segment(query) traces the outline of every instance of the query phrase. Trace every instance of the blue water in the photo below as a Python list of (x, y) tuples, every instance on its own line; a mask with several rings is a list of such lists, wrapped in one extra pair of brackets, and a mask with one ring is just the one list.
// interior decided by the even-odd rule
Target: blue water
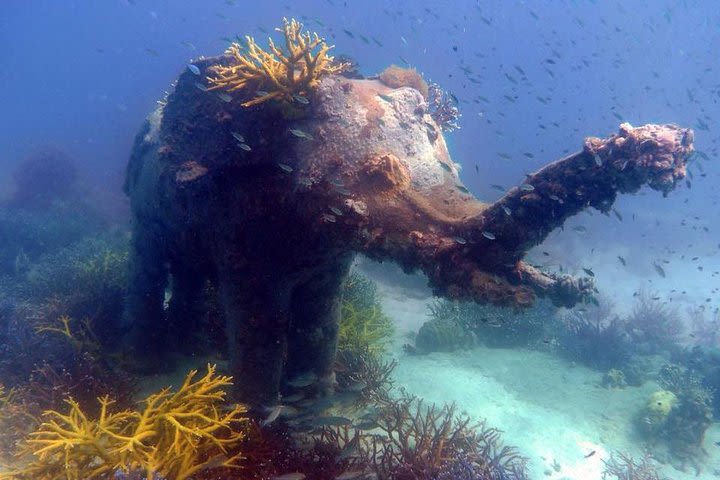
[[(615, 215), (581, 213), (529, 254), (535, 263), (577, 274), (592, 269), (602, 296), (612, 302), (617, 316), (629, 316), (641, 291), (678, 310), (686, 329), (681, 344), (689, 349), (700, 340), (691, 334), (691, 312), (702, 311), (709, 322), (717, 317), (719, 276), (718, 153), (720, 106), (720, 10), (714, 0), (630, 1), (442, 1), (312, 0), (251, 2), (247, 0), (85, 0), (4, 0), (0, 6), (0, 45), (3, 53), (0, 71), (0, 102), (3, 120), (0, 134), (0, 196), (7, 199), (15, 192), (14, 171), (36, 151), (50, 147), (64, 152), (75, 163), (84, 201), (96, 207), (91, 221), (125, 232), (130, 218), (128, 202), (121, 190), (130, 148), (140, 125), (191, 60), (223, 53), (229, 36), (250, 35), (263, 42), (284, 17), (296, 17), (335, 46), (333, 53), (351, 56), (365, 75), (372, 76), (391, 64), (413, 67), (459, 99), (460, 129), (445, 135), (454, 161), (462, 165), (461, 180), (478, 199), (493, 201), (501, 195), (491, 184), (510, 186), (547, 163), (581, 149), (586, 136), (604, 137), (616, 131), (619, 124), (672, 123), (695, 129), (695, 148), (702, 153), (689, 163), (690, 176), (665, 198), (649, 189), (618, 198)], [(2, 242), (26, 242), (22, 255), (41, 248), (19, 235), (14, 223), (5, 223)], [(701, 467), (707, 479), (720, 469), (720, 461), (712, 455), (717, 448), (709, 439), (703, 447), (711, 452)], [(14, 249), (3, 262), (25, 275), (26, 259)], [(65, 246), (83, 235), (57, 228)], [(538, 478), (564, 478), (562, 473), (535, 468)], [(410, 387), (418, 367), (400, 369)], [(693, 474), (668, 468), (670, 478), (691, 478)], [(400, 318), (404, 313), (392, 300), (385, 305)], [(410, 331), (422, 325), (399, 319)], [(447, 368), (441, 356), (433, 368)], [(397, 284), (408, 280), (391, 276)], [(444, 401), (458, 400), (447, 394)], [(507, 426), (522, 428), (516, 421)]]

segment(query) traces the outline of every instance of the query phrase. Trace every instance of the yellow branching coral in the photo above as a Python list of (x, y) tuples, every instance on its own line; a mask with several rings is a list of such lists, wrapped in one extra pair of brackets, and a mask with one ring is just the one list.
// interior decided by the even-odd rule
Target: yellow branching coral
[(379, 353), (383, 351), (387, 343), (391, 340), (394, 329), (390, 318), (384, 314), (380, 306), (376, 305), (360, 308), (347, 301), (342, 303), (341, 312), (341, 320), (338, 335), (339, 339), (338, 348), (342, 350), (361, 351), (365, 348), (374, 353)]
[(232, 64), (228, 66), (217, 65), (211, 68), (217, 76), (207, 78), (210, 85), (209, 90), (222, 89), (230, 92), (242, 89), (252, 91), (257, 97), (242, 104), (247, 107), (272, 99), (279, 99), (289, 101), (306, 94), (318, 85), (319, 79), (326, 74), (337, 74), (348, 68), (348, 63), (333, 64), (334, 57), (327, 55), (331, 47), (316, 33), (302, 32), (303, 25), (294, 19), (289, 21), (284, 17), (283, 28), (275, 30), (284, 34), (285, 42), (285, 50), (276, 46), (272, 39), (269, 39), (269, 52), (260, 48), (252, 37), (246, 35), (247, 47), (247, 54), (240, 53), (243, 48), (239, 43), (233, 43), (225, 53), (233, 58)]
[(195, 381), (196, 369), (189, 373), (180, 389), (173, 393), (168, 387), (148, 397), (141, 412), (126, 410), (114, 413), (110, 412), (113, 401), (106, 396), (98, 399), (101, 407), (98, 419), (88, 419), (76, 401), (68, 399), (69, 410), (66, 415), (52, 410), (44, 414), (46, 418), (24, 443), (18, 455), (27, 463), (17, 470), (0, 474), (0, 479), (74, 480), (111, 477), (115, 471), (143, 472), (147, 479), (153, 479), (156, 473), (168, 479), (183, 480), (204, 469), (219, 467), (236, 467), (241, 455), (230, 453), (244, 437), (241, 427), (246, 421), (246, 408), (240, 404), (223, 413), (221, 409), (226, 396), (222, 388), (231, 384), (231, 377), (215, 375), (215, 366), (208, 365), (207, 375)]
[(343, 301), (341, 307), (341, 317), (338, 335), (339, 339), (338, 346), (339, 350), (360, 353), (367, 350), (374, 354), (382, 353), (386, 345), (392, 338), (394, 329), (391, 319), (383, 312), (378, 291), (377, 284), (353, 270), (348, 277), (343, 287)]
[[(63, 315), (58, 318), (58, 327), (48, 322), (41, 322), (35, 328), (35, 333), (42, 333), (51, 332), (59, 334), (67, 338), (67, 339), (77, 351), (95, 353), (101, 350), (100, 342), (93, 332), (89, 319), (85, 319), (79, 322), (74, 322), (68, 315)], [(75, 326), (71, 328), (71, 321)]]
[(3, 462), (12, 457), (17, 445), (32, 429), (38, 422), (37, 418), (33, 415), (25, 397), (26, 391), (20, 388), (13, 387), (8, 390), (2, 385), (0, 385), (0, 433), (0, 458)]

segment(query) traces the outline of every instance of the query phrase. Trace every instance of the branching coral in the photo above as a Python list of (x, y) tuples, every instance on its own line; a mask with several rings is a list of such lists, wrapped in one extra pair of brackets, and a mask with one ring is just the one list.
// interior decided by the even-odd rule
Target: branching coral
[(669, 480), (659, 474), (656, 467), (649, 456), (645, 456), (638, 461), (628, 455), (621, 453), (617, 453), (617, 455), (612, 455), (608, 461), (603, 461), (605, 468), (602, 474), (602, 480)]
[(71, 364), (65, 367), (45, 362), (40, 365), (34, 370), (21, 390), (23, 401), (33, 406), (33, 411), (38, 415), (46, 410), (56, 410), (64, 406), (66, 398), (71, 397), (78, 403), (86, 414), (95, 415), (99, 414), (99, 407), (96, 400), (99, 393), (103, 392), (115, 399), (114, 405), (123, 409), (134, 406), (133, 396), (137, 390), (136, 379), (128, 373), (118, 369), (110, 368), (88, 353), (81, 353), (74, 358)]
[(32, 430), (32, 426), (36, 424), (36, 419), (33, 415), (25, 397), (23, 389), (15, 388), (6, 389), (3, 385), (0, 385), (0, 433), (0, 457), (4, 460), (12, 456), (16, 445), (20, 441)]
[(112, 347), (115, 343), (127, 284), (128, 260), (129, 251), (126, 237), (111, 234), (87, 238), (52, 254), (41, 257), (28, 273), (26, 281), (19, 285), (20, 295), (32, 305), (28, 314), (35, 327), (48, 327), (48, 320), (65, 315), (77, 320), (69, 323), (75, 337), (85, 333), (91, 336), (104, 347)]
[(368, 463), (380, 479), (437, 479), (445, 470), (452, 470), (455, 463), (463, 461), (469, 462), (474, 474), (473, 478), (526, 479), (525, 459), (512, 447), (500, 445), (500, 431), (493, 428), (488, 428), (482, 423), (472, 426), (468, 417), (456, 416), (454, 404), (441, 407), (423, 405), (422, 400), (406, 395), (386, 404), (380, 413), (377, 422), (381, 435), (363, 435), (360, 442)]
[(111, 478), (115, 471), (140, 471), (150, 480), (156, 473), (166, 478), (182, 480), (204, 469), (236, 466), (241, 457), (239, 453), (229, 453), (245, 436), (239, 427), (245, 423), (245, 406), (238, 405), (223, 413), (220, 405), (226, 398), (222, 388), (231, 384), (231, 377), (215, 375), (215, 366), (208, 365), (207, 374), (198, 380), (193, 380), (198, 371), (193, 370), (186, 377), (182, 386), (174, 394), (168, 387), (150, 396), (144, 401), (145, 407), (140, 411), (124, 410), (111, 413), (113, 401), (107, 396), (99, 398), (100, 412), (97, 419), (90, 419), (75, 400), (67, 399), (69, 411), (65, 414), (52, 410), (45, 413), (45, 420), (26, 440), (18, 455), (27, 463), (15, 471), (0, 474), (0, 478), (15, 479), (41, 478), (46, 480), (101, 478)]
[(632, 313), (628, 320), (628, 330), (638, 350), (642, 353), (656, 353), (666, 350), (671, 350), (676, 347), (683, 332), (683, 323), (677, 309), (658, 299), (647, 292), (641, 292), (637, 300)]
[(247, 54), (240, 53), (243, 48), (239, 43), (232, 43), (225, 53), (233, 59), (229, 66), (217, 65), (212, 68), (216, 76), (207, 78), (211, 85), (208, 90), (223, 89), (230, 92), (238, 90), (248, 90), (257, 97), (242, 103), (246, 108), (273, 99), (290, 101), (307, 94), (318, 85), (319, 80), (323, 75), (340, 73), (350, 66), (344, 63), (333, 64), (334, 58), (327, 53), (331, 48), (317, 33), (302, 32), (303, 25), (294, 19), (283, 19), (283, 28), (275, 30), (284, 34), (286, 51), (278, 47), (269, 39), (269, 52), (259, 47), (252, 37), (246, 36), (247, 46)]
[(357, 350), (339, 350), (336, 360), (336, 377), (340, 390), (357, 391), (360, 403), (367, 403), (373, 401), (389, 401), (390, 397), (389, 393), (393, 384), (392, 373), (397, 365), (396, 361), (387, 362), (379, 355), (366, 348)]
[[(556, 310), (550, 302), (539, 301), (531, 308), (515, 311), (491, 305), (445, 300), (437, 300), (428, 307), (429, 320), (426, 325), (436, 322), (440, 325), (448, 325), (455, 324), (460, 336), (451, 349), (460, 348), (466, 348), (472, 346), (472, 338), (490, 347), (513, 347), (518, 346), (525, 347), (537, 345), (546, 345), (547, 335), (545, 327), (555, 316)], [(423, 351), (423, 346), (418, 344), (419, 350)]]
[[(499, 430), (486, 427), (483, 421), (473, 426), (469, 417), (456, 414), (456, 407), (452, 404), (441, 407), (424, 405), (422, 401), (412, 395), (405, 394), (382, 403), (372, 413), (364, 415), (362, 423), (355, 426), (346, 425), (323, 428), (312, 434), (314, 449), (322, 446), (324, 450), (336, 452), (337, 458), (336, 463), (355, 472), (358, 478), (376, 478), (380, 480), (431, 480), (490, 479), (523, 480), (527, 478), (526, 459), (520, 456), (515, 448), (502, 445)], [(337, 478), (332, 476), (313, 478)]]
[(454, 97), (446, 92), (436, 83), (431, 83), (428, 88), (428, 102), (430, 115), (441, 128), (444, 131), (449, 132), (459, 128), (458, 120), (461, 115), (457, 106), (457, 102)]
[[(63, 315), (58, 318), (57, 326), (49, 322), (41, 323), (35, 327), (36, 333), (54, 333), (59, 334), (66, 338), (78, 352), (84, 352), (93, 353), (101, 351), (100, 343), (94, 333), (88, 319), (78, 322), (74, 322), (68, 315)], [(77, 324), (71, 328), (71, 322)]]
[(711, 312), (709, 318), (705, 315), (707, 311), (702, 307), (691, 310), (689, 313), (689, 321), (691, 328), (691, 343), (708, 348), (716, 348), (720, 347), (720, 309), (716, 308)]
[(559, 336), (559, 343), (560, 353), (574, 361), (578, 361), (590, 367), (603, 370), (626, 367), (631, 358), (633, 345), (630, 340), (623, 323), (616, 318), (611, 319), (603, 315), (593, 315), (592, 311), (588, 313), (574, 311), (563, 317), (563, 324)]
[(392, 321), (382, 310), (377, 290), (377, 284), (353, 271), (345, 282), (343, 293), (343, 299), (338, 337), (339, 341), (338, 350), (343, 351), (347, 350), (357, 352), (367, 349), (374, 353), (381, 353), (384, 349), (386, 343), (390, 341), (394, 330)]

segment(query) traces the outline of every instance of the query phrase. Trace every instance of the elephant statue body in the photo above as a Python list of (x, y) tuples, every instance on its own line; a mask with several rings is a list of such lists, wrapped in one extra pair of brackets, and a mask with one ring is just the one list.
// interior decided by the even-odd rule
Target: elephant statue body
[[(292, 103), (269, 102), (245, 108), (226, 94), (207, 91), (193, 71), (184, 72), (166, 102), (149, 117), (133, 146), (125, 188), (130, 198), (133, 217), (132, 266), (122, 342), (149, 366), (160, 366), (166, 351), (191, 349), (200, 330), (208, 281), (214, 286), (224, 315), (229, 357), (239, 399), (254, 405), (275, 400), (287, 380), (312, 372), (321, 388), (332, 388), (342, 285), (355, 255), (361, 253), (374, 259), (395, 261), (408, 271), (422, 269), (437, 295), (519, 307), (531, 305), (536, 295), (547, 296), (560, 306), (588, 299), (593, 285), (586, 279), (550, 275), (522, 262), (523, 254), (568, 217), (591, 205), (607, 212), (617, 192), (636, 191), (643, 183), (666, 193), (684, 173), (684, 161), (692, 150), (692, 132), (670, 125), (633, 128), (626, 124), (608, 139), (588, 138), (581, 152), (559, 160), (532, 175), (492, 205), (481, 203), (460, 183), (458, 168), (450, 157), (442, 131), (423, 93), (409, 86), (388, 86), (380, 80), (328, 75), (311, 94)], [(194, 63), (203, 72), (224, 59), (219, 56)], [(163, 306), (168, 285), (172, 293), (167, 309)]]

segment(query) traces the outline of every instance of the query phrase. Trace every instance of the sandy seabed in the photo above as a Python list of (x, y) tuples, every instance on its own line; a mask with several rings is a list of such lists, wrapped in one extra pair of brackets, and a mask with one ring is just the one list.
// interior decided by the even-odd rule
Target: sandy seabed
[[(649, 381), (642, 386), (611, 390), (602, 386), (602, 373), (565, 360), (550, 353), (521, 349), (508, 349), (477, 347), (470, 350), (415, 356), (404, 355), (402, 347), (427, 319), (427, 306), (434, 300), (427, 291), (398, 286), (395, 281), (385, 282), (372, 271), (369, 276), (380, 282), (384, 309), (396, 324), (396, 337), (390, 354), (399, 361), (394, 373), (395, 385), (432, 403), (456, 402), (459, 412), (487, 421), (489, 425), (503, 430), (505, 443), (516, 446), (522, 455), (529, 459), (530, 478), (534, 480), (601, 480), (604, 464), (612, 452), (620, 451), (639, 458), (643, 451), (634, 436), (633, 424), (637, 413), (643, 406), (651, 393), (659, 389), (657, 384)], [(668, 465), (661, 466), (661, 472), (670, 479), (716, 479), (720, 477), (720, 447), (714, 444), (720, 440), (720, 426), (716, 423), (707, 431), (704, 446), (709, 455), (703, 462), (701, 473), (690, 467), (684, 473)]]

